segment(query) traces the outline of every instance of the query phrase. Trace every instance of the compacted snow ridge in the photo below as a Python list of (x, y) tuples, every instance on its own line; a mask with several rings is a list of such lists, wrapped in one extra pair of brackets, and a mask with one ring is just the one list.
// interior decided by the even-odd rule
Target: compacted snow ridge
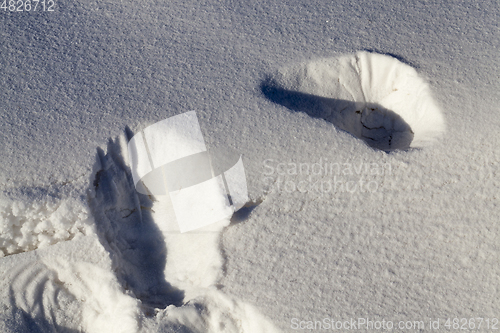
[(90, 211), (84, 200), (77, 198), (62, 198), (47, 195), (42, 198), (35, 198), (25, 195), (20, 197), (7, 195), (0, 199), (0, 257), (33, 250), (55, 244), (61, 241), (70, 240), (78, 234), (86, 234), (93, 223)]

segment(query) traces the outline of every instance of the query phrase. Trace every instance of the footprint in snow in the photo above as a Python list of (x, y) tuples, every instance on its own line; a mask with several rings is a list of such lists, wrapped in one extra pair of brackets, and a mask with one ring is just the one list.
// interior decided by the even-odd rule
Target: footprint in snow
[(340, 129), (348, 132), (367, 143), (371, 147), (386, 151), (426, 146), (441, 136), (445, 129), (445, 122), (440, 110), (434, 101), (428, 84), (419, 76), (415, 69), (390, 56), (367, 52), (359, 52), (355, 54), (336, 58), (327, 58), (283, 68), (263, 82), (261, 88), (263, 93), (269, 100), (287, 107), (291, 110), (305, 112), (313, 117), (325, 119)]

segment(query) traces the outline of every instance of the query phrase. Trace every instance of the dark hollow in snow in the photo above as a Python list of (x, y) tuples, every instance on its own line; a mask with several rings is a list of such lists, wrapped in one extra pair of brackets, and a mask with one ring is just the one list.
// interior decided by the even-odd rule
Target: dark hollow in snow
[(345, 131), (362, 140), (371, 147), (385, 151), (389, 151), (397, 149), (408, 149), (413, 139), (414, 134), (409, 125), (398, 114), (375, 103), (354, 102), (346, 100), (323, 97), (301, 92), (289, 90), (280, 87), (271, 79), (266, 79), (262, 83), (260, 88), (265, 97), (273, 102), (284, 106), (293, 111), (300, 112), (304, 112), (312, 117), (323, 119), (330, 122), (338, 128)]

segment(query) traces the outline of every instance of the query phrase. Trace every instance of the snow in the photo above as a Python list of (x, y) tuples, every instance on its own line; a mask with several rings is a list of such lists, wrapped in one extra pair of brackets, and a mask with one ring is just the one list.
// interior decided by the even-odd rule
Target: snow
[(0, 218), (0, 225), (1, 231), (0, 242), (0, 256), (2, 256), (29, 251), (55, 244), (55, 243), (68, 240), (72, 238), (77, 234), (86, 234), (90, 224), (90, 213), (86, 204), (72, 198), (59, 200), (50, 197), (45, 200), (34, 200), (26, 196), (23, 200), (12, 200), (4, 199), (0, 204), (1, 209)]
[(283, 69), (263, 85), (263, 92), (272, 101), (284, 105), (293, 110), (306, 112), (313, 117), (322, 118), (332, 123), (337, 127), (348, 132), (361, 139), (374, 148), (389, 151), (396, 149), (406, 149), (410, 147), (422, 147), (431, 143), (444, 132), (445, 126), (443, 116), (434, 101), (427, 85), (418, 75), (414, 69), (391, 57), (373, 53), (359, 52), (355, 55), (329, 59), (324, 59), (310, 63), (302, 64), (291, 69)]
[[(237, 2), (233, 1), (146, 1), (130, 3), (115, 1), (57, 2), (55, 12), (2, 12), (0, 20), (0, 146), (0, 220), (1, 332), (80, 331), (89, 332), (293, 332), (297, 322), (366, 318), (376, 321), (440, 321), (441, 331), (447, 318), (499, 318), (499, 163), (500, 88), (498, 83), (499, 9), (495, 1), (472, 2), (330, 1)], [(242, 154), (250, 201), (231, 218), (209, 226), (203, 233), (180, 233), (170, 226), (172, 208), (168, 201), (135, 191), (126, 140), (152, 124), (192, 110), (196, 111), (208, 151), (224, 150)], [(414, 132), (402, 138), (402, 144), (389, 152), (385, 143), (371, 147), (351, 122), (326, 120), (312, 110), (294, 108), (290, 100), (280, 101), (265, 92), (271, 77), (277, 88), (327, 98), (377, 103), (395, 113), (372, 118), (369, 107), (362, 122)], [(384, 68), (395, 68), (415, 78), (423, 91), (415, 100), (399, 97), (389, 101), (359, 99), (366, 91), (391, 86)], [(334, 96), (329, 79), (357, 56), (380, 83), (365, 85), (350, 96)], [(424, 115), (420, 122), (408, 117), (416, 113), (398, 103), (429, 103), (430, 108), (413, 108)], [(364, 72), (346, 70), (340, 77), (361, 77), (366, 84)], [(303, 68), (316, 68), (318, 75), (301, 74)], [(492, 331), (484, 326), (477, 331)]]

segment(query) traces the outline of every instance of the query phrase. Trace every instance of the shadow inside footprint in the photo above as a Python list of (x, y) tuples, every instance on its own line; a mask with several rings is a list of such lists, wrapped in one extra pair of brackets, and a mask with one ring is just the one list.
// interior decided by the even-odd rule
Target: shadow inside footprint
[(293, 111), (304, 112), (310, 116), (316, 118), (320, 118), (330, 122), (338, 128), (347, 132), (362, 140), (371, 147), (385, 151), (389, 151), (397, 149), (408, 149), (414, 137), (414, 133), (408, 124), (396, 113), (376, 103), (353, 102), (346, 100), (323, 97), (301, 92), (285, 89), (278, 86), (271, 78), (263, 81), (260, 88), (265, 97), (273, 102), (284, 106)]
[(109, 141), (106, 153), (98, 148), (98, 158), (101, 168), (94, 179), (95, 194), (90, 200), (90, 205), (96, 220), (96, 228), (101, 242), (106, 249), (111, 252), (111, 257), (115, 266), (118, 279), (125, 288), (131, 290), (146, 308), (165, 308), (170, 305), (181, 305), (185, 294), (180, 290), (171, 286), (165, 279), (164, 271), (166, 263), (166, 244), (161, 232), (154, 221), (151, 213), (152, 199), (146, 195), (138, 193), (134, 186), (130, 168), (125, 164), (119, 142)]

